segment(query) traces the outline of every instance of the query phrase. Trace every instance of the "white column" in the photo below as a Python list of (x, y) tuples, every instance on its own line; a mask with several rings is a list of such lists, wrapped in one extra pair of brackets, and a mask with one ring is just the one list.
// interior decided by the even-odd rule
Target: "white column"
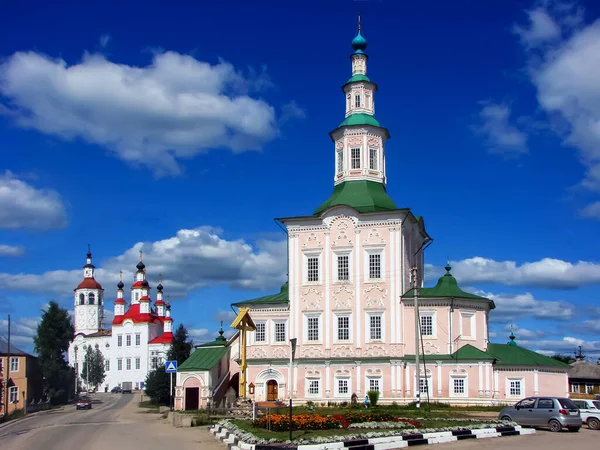
[(403, 338), (402, 334), (404, 331), (402, 312), (403, 304), (401, 301), (401, 297), (404, 293), (402, 288), (403, 284), (403, 268), (401, 264), (401, 254), (402, 250), (401, 243), (401, 226), (396, 226), (394, 233), (395, 235), (394, 246), (395, 248), (394, 253), (395, 265), (394, 265), (397, 275), (395, 277), (395, 294), (394, 301), (396, 305), (396, 315), (397, 341), (399, 343), (403, 342)]
[[(290, 297), (290, 307), (293, 312), (293, 319), (295, 322), (295, 337), (302, 343), (302, 326), (301, 309), (298, 301), (300, 297), (300, 287), (302, 284), (303, 276), (302, 272), (303, 268), (303, 261), (302, 256), (299, 251), (299, 240), (297, 232), (294, 239), (294, 263), (290, 265), (290, 269), (294, 269), (295, 274), (294, 279), (295, 280), (294, 289), (289, 289), (290, 295), (293, 291), (293, 296)], [(300, 263), (300, 271), (296, 266)]]
[(297, 333), (294, 311), (291, 300), (293, 296), (293, 288), (291, 287), (297, 284), (295, 273), (296, 261), (295, 263), (296, 253), (295, 244), (297, 240), (295, 237), (295, 232), (288, 232), (288, 249), (289, 253), (288, 258), (288, 294), (290, 302), (289, 308), (290, 312), (289, 321), (289, 339), (297, 337)]
[(410, 367), (410, 366), (411, 365), (407, 364), (405, 370), (405, 380), (406, 390), (405, 390), (407, 398), (408, 397), (410, 397), (411, 386)]
[(485, 368), (485, 383), (486, 397), (490, 397), (490, 372), (489, 374), (490, 364), (488, 363), (486, 363)]
[(325, 235), (324, 264), (323, 271), (325, 275), (325, 304), (324, 319), (325, 321), (323, 325), (325, 328), (325, 349), (331, 349), (331, 333), (332, 325), (330, 302), (331, 267), (330, 248), (330, 232), (326, 232)]
[(534, 394), (535, 396), (539, 395), (539, 391), (538, 376), (538, 369), (534, 369)]
[(494, 370), (494, 396), (495, 398), (499, 398), (500, 389), (499, 388), (499, 375), (498, 370)]
[(361, 377), (361, 369), (360, 362), (357, 362), (356, 365), (356, 392), (358, 397), (360, 402)]
[(296, 398), (298, 397), (297, 388), (298, 390), (298, 367), (296, 363), (294, 363), (293, 372), (293, 397)]
[(391, 396), (394, 397), (396, 396), (396, 362), (392, 361), (391, 364)]
[(403, 381), (402, 376), (402, 362), (400, 362), (397, 368), (397, 396), (400, 397), (404, 397)]
[(331, 396), (331, 390), (330, 369), (330, 363), (326, 361), (325, 366), (325, 379), (326, 377), (325, 383), (325, 387), (326, 391), (325, 393), (326, 398), (330, 398)]
[(436, 361), (437, 369), (437, 385), (438, 397), (442, 397), (442, 364), (439, 360), (437, 363)]
[(483, 363), (479, 361), (478, 368), (478, 393), (479, 397), (483, 397)]
[[(405, 241), (403, 232), (401, 230), (400, 235), (401, 250), (400, 248), (401, 256), (400, 254), (401, 260), (401, 292), (401, 296), (406, 292), (405, 285), (405, 273), (406, 269), (405, 250)], [(402, 300), (401, 307), (401, 319), (402, 319), (399, 323), (403, 324), (406, 318), (405, 311), (405, 305)], [(402, 343), (406, 344), (405, 328), (406, 327), (402, 326), (401, 337), (402, 335)]]
[(363, 269), (360, 264), (361, 260), (360, 255), (361, 251), (360, 240), (360, 230), (356, 230), (355, 235), (355, 243), (354, 247), (355, 251), (355, 264), (354, 268), (355, 282), (355, 312), (356, 310), (355, 326), (356, 348), (361, 348), (361, 331), (362, 327), (360, 323), (364, 323), (365, 317), (361, 307), (360, 282), (363, 276)]
[(389, 264), (388, 262), (389, 270), (389, 276), (390, 298), (389, 296), (390, 309), (389, 320), (391, 332), (389, 342), (393, 344), (397, 343), (397, 338), (399, 323), (394, 323), (396, 306), (397, 299), (395, 293), (396, 280), (395, 255), (395, 247), (394, 243), (396, 238), (395, 234), (394, 227), (389, 227), (390, 243), (387, 253)]

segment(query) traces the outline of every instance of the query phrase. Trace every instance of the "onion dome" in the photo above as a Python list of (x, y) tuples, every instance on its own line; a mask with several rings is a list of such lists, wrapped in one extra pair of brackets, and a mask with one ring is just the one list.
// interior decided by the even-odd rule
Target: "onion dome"
[(162, 291), (163, 289), (163, 285), (159, 282), (158, 286), (157, 284), (157, 289), (158, 291)]
[(121, 279), (117, 285), (118, 289), (121, 290), (123, 289), (124, 285), (124, 284)]
[(142, 287), (148, 288), (149, 286), (149, 284), (147, 280), (145, 278), (142, 282)]
[(357, 34), (352, 41), (352, 46), (356, 53), (361, 53), (366, 49), (367, 45), (367, 40), (363, 37), (361, 33), (361, 29), (360, 14), (358, 16), (358, 29)]
[(136, 267), (138, 270), (139, 271), (143, 271), (145, 269), (145, 265), (141, 260), (136, 266)]

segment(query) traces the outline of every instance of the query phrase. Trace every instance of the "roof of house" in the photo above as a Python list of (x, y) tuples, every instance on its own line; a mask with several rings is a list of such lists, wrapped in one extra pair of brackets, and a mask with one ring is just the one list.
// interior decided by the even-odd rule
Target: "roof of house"
[(249, 300), (239, 302), (231, 304), (234, 306), (240, 306), (245, 305), (247, 306), (252, 305), (269, 304), (273, 304), (288, 303), (289, 299), (288, 281), (282, 285), (279, 293), (265, 296)]
[[(440, 277), (436, 285), (430, 288), (420, 288), (418, 291), (418, 298), (451, 298), (475, 300), (485, 301), (490, 303), (493, 310), (496, 307), (493, 301), (484, 297), (466, 292), (459, 288), (457, 281), (450, 273), (451, 267), (448, 263), (445, 268), (447, 273)], [(411, 289), (401, 297), (408, 299), (414, 297), (414, 290)]]
[(194, 352), (177, 368), (178, 372), (187, 372), (204, 371), (209, 370), (216, 366), (222, 358), (229, 350), (228, 340), (224, 336), (224, 332), (221, 326), (219, 335), (214, 341), (196, 346)]
[(319, 215), (326, 210), (334, 206), (345, 205), (353, 208), (357, 211), (362, 213), (369, 212), (392, 211), (398, 209), (393, 201), (388, 195), (384, 184), (379, 182), (364, 180), (356, 180), (354, 181), (345, 181), (335, 186), (332, 195), (314, 211), (313, 215)]
[(93, 277), (89, 277), (91, 278), (84, 278), (83, 281), (73, 290), (84, 289), (96, 289), (103, 290), (101, 284), (96, 281)]
[(579, 361), (572, 363), (568, 373), (569, 378), (592, 379), (596, 379), (600, 380), (600, 360), (598, 363), (583, 360)]
[(8, 342), (2, 338), (0, 336), (0, 355), (4, 356), (10, 353), (10, 355), (17, 356), (25, 356), (29, 355), (29, 354), (16, 347), (11, 342), (10, 347), (10, 352), (8, 351), (9, 349)]
[(486, 353), (496, 359), (496, 364), (501, 365), (513, 365), (557, 367), (564, 368), (568, 368), (569, 365), (560, 361), (514, 344), (495, 344), (489, 343)]

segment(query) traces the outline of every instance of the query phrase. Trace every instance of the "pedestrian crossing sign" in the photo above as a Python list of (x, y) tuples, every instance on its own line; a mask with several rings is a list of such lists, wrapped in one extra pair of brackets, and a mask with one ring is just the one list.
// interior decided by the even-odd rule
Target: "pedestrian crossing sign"
[(176, 373), (177, 371), (177, 361), (167, 361), (165, 367), (166, 374), (167, 373)]

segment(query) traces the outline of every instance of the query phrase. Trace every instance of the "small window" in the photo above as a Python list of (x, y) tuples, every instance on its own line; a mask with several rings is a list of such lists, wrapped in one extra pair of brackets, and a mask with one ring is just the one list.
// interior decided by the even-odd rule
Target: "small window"
[(135, 301), (138, 302), (140, 297), (139, 291), (138, 293), (137, 291), (134, 295)]
[(369, 378), (369, 390), (372, 391), (380, 391), (380, 380), (371, 378), (370, 380)]
[(126, 361), (126, 370), (131, 370), (131, 358), (127, 358)]
[(264, 323), (256, 323), (255, 338), (255, 342), (265, 342), (266, 340), (266, 324)]
[(378, 170), (378, 153), (377, 149), (371, 148), (369, 149), (369, 153), (370, 169), (373, 170)]
[(361, 106), (361, 97), (358, 93), (356, 96), (355, 94), (355, 106), (356, 108), (360, 108)]
[(14, 403), (18, 402), (19, 398), (19, 390), (18, 386), (11, 386), (9, 392), (9, 401), (10, 403)]
[(554, 408), (554, 401), (551, 399), (543, 398), (538, 400), (537, 408), (540, 409), (550, 409)]
[(120, 371), (122, 370), (122, 359), (117, 359), (117, 370)]
[(307, 332), (308, 330), (307, 336), (307, 340), (310, 341), (318, 341), (319, 339), (319, 318), (317, 317), (308, 317), (307, 320), (308, 325)]
[(79, 294), (79, 305), (84, 305), (85, 303), (85, 295), (83, 294)]
[(338, 332), (338, 341), (346, 341), (350, 339), (350, 320), (349, 316), (340, 316), (337, 318)]
[(348, 394), (349, 392), (348, 380), (344, 379), (339, 379), (338, 382), (338, 394), (344, 395), (342, 394)]
[(131, 335), (129, 334), (127, 335), (126, 336), (126, 346), (130, 347), (132, 342), (131, 338)]
[(275, 325), (275, 342), (285, 342), (286, 340), (286, 330), (285, 323), (283, 322), (277, 322), (273, 325)]
[(337, 257), (338, 265), (338, 280), (342, 281), (346, 281), (349, 280), (349, 256), (347, 255), (340, 255)]
[(117, 338), (117, 342), (118, 340), (117, 345), (118, 347), (122, 347), (122, 335), (118, 335)]
[(311, 395), (318, 395), (319, 393), (319, 380), (311, 380), (309, 381), (308, 394)]
[(382, 317), (379, 315), (372, 315), (374, 316), (370, 316), (370, 340), (381, 340), (382, 338)]
[(136, 358), (135, 361), (135, 369), (138, 370), (139, 370), (141, 366), (141, 362), (140, 358)]
[(318, 282), (319, 280), (319, 258), (317, 257), (309, 257), (308, 260), (308, 281), (311, 282)]
[(136, 334), (135, 337), (135, 344), (136, 346), (140, 346), (141, 342), (141, 338), (140, 334)]
[(454, 378), (453, 381), (453, 393), (456, 394), (465, 394), (465, 382), (464, 378)]
[(110, 371), (110, 361), (111, 360), (107, 359), (105, 361), (105, 370), (106, 372)]
[(92, 293), (91, 292), (88, 296), (88, 301), (90, 305), (94, 305), (95, 303), (95, 295)]
[(11, 357), (10, 360), (10, 371), (13, 372), (18, 372), (19, 370), (19, 358), (17, 357)]
[(431, 315), (421, 316), (421, 334), (424, 336), (433, 336), (433, 316)]
[(381, 279), (381, 254), (369, 254), (369, 279)]
[(343, 172), (344, 168), (344, 154), (343, 150), (341, 150), (337, 152), (337, 172), (338, 174)]
[[(521, 381), (519, 380), (511, 380), (510, 383), (509, 388), (509, 392), (511, 396), (521, 396)], [(533, 407), (533, 403), (532, 405), (529, 407)]]
[(360, 148), (352, 148), (351, 151), (351, 168), (354, 169), (360, 169), (361, 166), (360, 161)]

